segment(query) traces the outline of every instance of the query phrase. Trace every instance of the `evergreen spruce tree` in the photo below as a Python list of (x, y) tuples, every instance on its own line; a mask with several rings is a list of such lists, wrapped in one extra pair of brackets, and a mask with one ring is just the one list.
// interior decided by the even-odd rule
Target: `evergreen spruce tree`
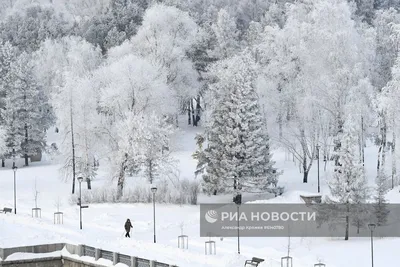
[(264, 190), (271, 184), (276, 185), (278, 176), (269, 150), (269, 140), (253, 83), (256, 77), (256, 73), (253, 60), (247, 52), (228, 60), (225, 71), (220, 71), (218, 85), (222, 95), (212, 113), (210, 126), (207, 130), (207, 137), (208, 143), (203, 155), (196, 155), (203, 161), (198, 163), (201, 167), (206, 161), (205, 173), (203, 177), (203, 188), (207, 193), (230, 192), (238, 189), (238, 184), (244, 191), (255, 191)]
[(388, 215), (389, 215), (388, 204), (386, 199), (385, 196), (388, 191), (389, 187), (388, 186), (388, 181), (386, 176), (382, 170), (378, 173), (376, 181), (376, 193), (374, 197), (374, 206), (373, 204), (376, 221), (377, 226), (382, 226), (386, 224)]
[[(331, 197), (326, 197), (326, 203), (331, 204), (339, 204), (339, 210), (334, 210), (330, 213), (326, 213), (325, 221), (329, 222), (331, 224), (336, 224), (334, 223), (345, 225), (345, 240), (348, 240), (349, 236), (349, 229), (351, 224), (356, 224), (358, 229), (362, 227), (363, 220), (367, 211), (360, 208), (362, 203), (365, 203), (367, 196), (367, 187), (364, 169), (358, 153), (358, 142), (357, 131), (352, 120), (349, 117), (344, 126), (344, 132), (340, 139), (342, 145), (337, 153), (338, 159), (340, 164), (336, 166), (336, 170), (332, 179), (329, 183), (329, 187), (331, 192)], [(332, 206), (327, 206), (329, 210)]]
[(8, 135), (7, 146), (16, 153), (24, 156), (25, 160), (25, 165), (29, 165), (28, 157), (41, 152), (45, 146), (45, 132), (51, 126), (55, 119), (47, 97), (43, 92), (34, 75), (32, 63), (28, 54), (22, 53), (12, 66), (10, 73), (12, 82), (5, 98), (6, 102), (4, 114), (6, 119), (6, 124)]
[[(1, 150), (0, 153), (2, 160), (2, 167), (5, 167), (4, 162), (5, 158), (10, 157), (12, 152), (13, 147), (10, 145), (15, 138), (15, 129), (13, 129), (13, 125), (8, 123), (10, 118), (8, 118), (5, 110), (7, 103), (7, 93), (12, 89), (10, 89), (13, 82), (11, 72), (11, 68), (13, 63), (16, 59), (16, 49), (8, 42), (0, 45), (0, 125), (2, 129), (5, 139), (6, 144), (5, 149)], [(7, 127), (8, 124), (12, 127)]]

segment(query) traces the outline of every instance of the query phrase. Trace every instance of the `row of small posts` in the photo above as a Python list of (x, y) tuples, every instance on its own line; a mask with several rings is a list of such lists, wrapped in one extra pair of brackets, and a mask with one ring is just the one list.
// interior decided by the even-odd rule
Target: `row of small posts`
[[(54, 212), (54, 224), (63, 224), (63, 212), (61, 212), (57, 211), (59, 212)], [(32, 208), (32, 219), (33, 217), (37, 218), (41, 218), (41, 208)]]
[[(293, 267), (293, 261), (292, 257), (288, 256), (286, 256), (281, 258), (281, 267)], [(314, 267), (325, 267), (327, 266), (323, 263), (319, 262), (319, 263), (314, 264)]]
[[(54, 224), (63, 224), (63, 212), (57, 211), (59, 212), (54, 212)], [(41, 208), (32, 208), (32, 219), (33, 217), (37, 218), (41, 218)]]
[[(216, 254), (216, 242), (211, 240), (211, 236), (209, 236), (209, 240), (205, 242), (205, 255), (211, 254), (214, 255)], [(183, 225), (181, 225), (181, 235), (178, 236), (178, 248), (184, 249), (188, 249), (188, 236), (183, 234)]]

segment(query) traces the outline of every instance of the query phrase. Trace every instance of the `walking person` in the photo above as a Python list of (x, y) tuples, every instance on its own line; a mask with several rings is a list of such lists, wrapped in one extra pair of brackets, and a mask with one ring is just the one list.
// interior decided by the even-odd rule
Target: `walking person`
[(130, 229), (134, 227), (132, 225), (130, 219), (127, 219), (127, 220), (125, 224), (126, 235), (124, 236), (130, 238)]

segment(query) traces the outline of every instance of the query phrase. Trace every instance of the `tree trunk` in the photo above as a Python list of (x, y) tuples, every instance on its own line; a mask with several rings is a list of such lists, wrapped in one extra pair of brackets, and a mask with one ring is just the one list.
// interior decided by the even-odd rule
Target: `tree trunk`
[(149, 180), (150, 184), (153, 184), (153, 172), (154, 172), (153, 168), (153, 164), (152, 160), (148, 160), (148, 165), (149, 171), (148, 169), (149, 173)]
[(91, 190), (91, 179), (89, 178), (86, 179), (87, 185), (87, 189), (90, 190)]
[(380, 127), (380, 144), (378, 152), (378, 156), (377, 169), (378, 173), (381, 168), (384, 172), (385, 161), (386, 157), (386, 151), (385, 153), (386, 147), (386, 143), (387, 127), (384, 115), (382, 112), (380, 115), (381, 116)]
[(308, 183), (308, 172), (305, 168), (303, 171), (303, 183)]
[(196, 118), (195, 123), (196, 121), (196, 126), (198, 126), (198, 122), (200, 121), (201, 111), (201, 98), (200, 93), (197, 97), (196, 102)]
[[(346, 215), (346, 219), (345, 234), (345, 240), (348, 240), (349, 238), (349, 223), (350, 225), (349, 220), (349, 215)], [(349, 211), (349, 207), (347, 207), (348, 212)]]
[(3, 168), (4, 166), (5, 168), (5, 161), (3, 157), (2, 159), (2, 164), (1, 162)]
[(386, 153), (387, 135), (387, 126), (385, 117), (383, 118), (384, 124), (383, 122), (383, 127), (382, 132), (383, 130), (382, 137), (382, 170), (385, 171), (386, 159)]
[(382, 147), (380, 144), (378, 151), (378, 155), (377, 166), (377, 173), (379, 173), (380, 168), (381, 164), (380, 157), (381, 159)]
[(392, 147), (391, 152), (392, 150), (392, 190), (396, 184), (397, 186), (397, 181), (395, 181), (396, 177), (397, 169), (396, 163), (397, 165), (396, 158), (396, 134), (394, 128), (393, 130)]
[(338, 114), (337, 123), (337, 132), (335, 142), (334, 150), (335, 154), (334, 157), (335, 165), (336, 167), (341, 165), (339, 161), (339, 156), (338, 154), (341, 148), (341, 141), (340, 139), (343, 132), (343, 122), (340, 114)]
[[(301, 140), (301, 144), (303, 155), (302, 161), (303, 177), (303, 183), (307, 183), (308, 181), (308, 168), (307, 157), (308, 147), (306, 142), (305, 132), (304, 128), (300, 130)], [(311, 161), (313, 160), (311, 159), (310, 159)]]
[(28, 142), (29, 138), (28, 133), (28, 125), (25, 123), (25, 151), (24, 157), (25, 161), (25, 166), (29, 166), (29, 161), (28, 150), (27, 152), (28, 148)]
[(192, 118), (193, 126), (197, 126), (195, 115), (194, 103), (192, 102), (194, 101), (193, 98), (192, 98), (190, 102), (191, 108)]
[(72, 155), (72, 179), (73, 177), (72, 186), (72, 194), (76, 193), (75, 192), (75, 188), (76, 174), (75, 176), (76, 171), (75, 156), (75, 151), (74, 132), (73, 122), (72, 103), (72, 97), (71, 95), (70, 104), (70, 119), (71, 137)]
[(364, 167), (365, 165), (365, 142), (364, 125), (364, 119), (365, 118), (361, 117), (361, 153), (362, 163)]
[(125, 171), (127, 167), (126, 164), (127, 164), (128, 156), (125, 152), (125, 157), (123, 161), (120, 165), (120, 170), (118, 175), (117, 188), (117, 199), (119, 199), (123, 196), (123, 192), (125, 180)]
[(190, 108), (191, 106), (189, 102), (187, 110), (188, 112), (188, 125), (191, 125), (191, 115)]
[(302, 164), (301, 160), (299, 160), (298, 165), (299, 169), (299, 173), (302, 173)]
[(303, 160), (302, 164), (303, 174), (303, 183), (307, 183), (308, 182), (308, 178), (307, 163), (307, 157), (306, 153), (303, 147)]
[(281, 110), (278, 115), (278, 119), (279, 131), (279, 140), (281, 140), (283, 135), (283, 124)]

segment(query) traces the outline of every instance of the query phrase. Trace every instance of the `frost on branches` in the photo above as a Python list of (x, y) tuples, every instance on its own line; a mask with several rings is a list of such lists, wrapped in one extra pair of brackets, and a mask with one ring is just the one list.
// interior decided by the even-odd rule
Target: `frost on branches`
[(375, 218), (377, 226), (381, 226), (386, 225), (389, 214), (388, 204), (385, 196), (389, 190), (388, 184), (388, 180), (386, 176), (382, 170), (381, 169), (378, 173), (376, 180), (376, 193), (374, 197), (374, 205), (373, 203)]
[(358, 140), (357, 131), (353, 120), (349, 117), (344, 126), (344, 132), (340, 139), (342, 145), (337, 153), (340, 165), (337, 166), (332, 178), (329, 182), (329, 187), (332, 195), (326, 197), (326, 204), (342, 204), (335, 209), (330, 206), (325, 210), (321, 210), (322, 215), (321, 220), (332, 225), (337, 224), (345, 225), (345, 240), (349, 239), (349, 228), (350, 224), (355, 224), (359, 227), (365, 226), (365, 221), (367, 210), (360, 208), (363, 205), (354, 205), (365, 203), (367, 198), (368, 192), (364, 169), (358, 150)]
[(11, 63), (9, 73), (9, 84), (4, 98), (5, 102), (4, 111), (5, 123), (9, 137), (7, 141), (10, 151), (15, 150), (16, 153), (25, 157), (25, 165), (29, 166), (29, 157), (41, 153), (45, 147), (46, 130), (52, 125), (55, 119), (46, 94), (44, 94), (43, 89), (33, 71), (33, 63), (29, 54), (23, 53), (16, 60)]
[(273, 166), (269, 149), (269, 141), (254, 86), (254, 82), (257, 75), (253, 61), (249, 54), (245, 53), (234, 57), (224, 62), (226, 69), (219, 71), (217, 89), (221, 93), (221, 97), (213, 110), (210, 126), (207, 130), (208, 147), (203, 151), (197, 151), (196, 156), (199, 160), (199, 169), (203, 168), (205, 172), (203, 176), (203, 188), (206, 193), (214, 194), (236, 190), (236, 185), (240, 184), (243, 190), (252, 192), (265, 190), (270, 185), (276, 186), (279, 174)]
[(142, 171), (151, 184), (153, 182), (162, 175), (168, 176), (168, 174), (174, 170), (174, 163), (168, 150), (171, 131), (171, 126), (167, 124), (165, 120), (154, 114), (146, 116), (138, 116), (133, 113), (129, 113), (125, 119), (118, 123), (116, 130), (117, 148), (113, 153), (111, 159), (114, 173), (114, 177), (117, 181), (118, 198), (122, 197), (127, 173), (131, 176)]

